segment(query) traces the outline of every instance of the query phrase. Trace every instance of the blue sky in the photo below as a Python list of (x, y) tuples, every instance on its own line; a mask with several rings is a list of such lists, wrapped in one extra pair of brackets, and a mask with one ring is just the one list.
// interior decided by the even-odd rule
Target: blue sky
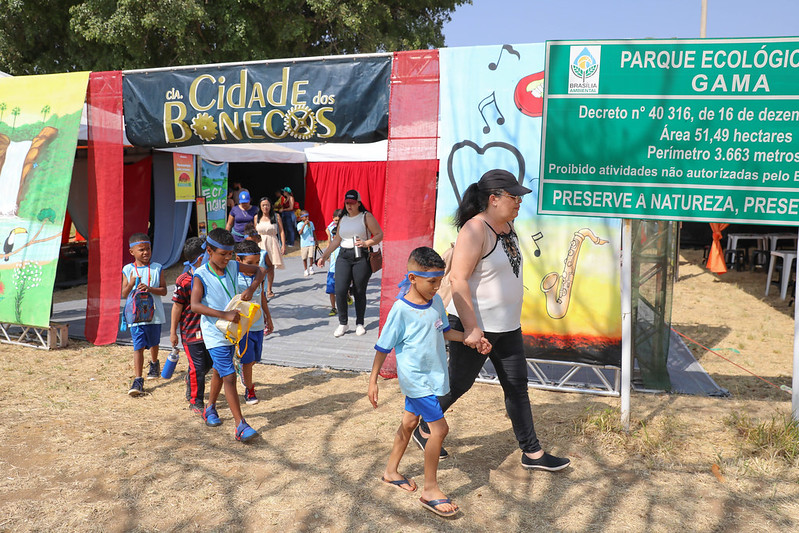
[[(443, 27), (447, 47), (543, 42), (547, 40), (570, 39), (669, 38), (699, 38), (701, 0), (473, 0), (473, 5), (460, 6), (452, 15), (452, 21)], [(708, 0), (707, 37), (745, 37), (796, 36), (799, 32), (799, 0)]]

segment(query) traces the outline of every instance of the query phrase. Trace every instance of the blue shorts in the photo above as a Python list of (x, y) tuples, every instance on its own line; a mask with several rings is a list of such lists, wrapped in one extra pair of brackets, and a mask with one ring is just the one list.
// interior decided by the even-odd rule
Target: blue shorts
[(138, 350), (147, 349), (159, 345), (161, 334), (161, 324), (142, 324), (144, 325), (131, 326), (130, 331), (133, 342), (133, 350)]
[(326, 294), (335, 294), (335, 272), (328, 271), (327, 273), (326, 286), (326, 291), (325, 289)]
[(235, 368), (233, 364), (234, 350), (234, 346), (220, 346), (212, 348), (207, 348), (213, 362), (213, 368), (216, 370), (220, 377), (224, 377), (228, 375), (235, 374)]
[(434, 422), (445, 417), (439, 402), (437, 396), (431, 395), (419, 398), (412, 398), (406, 397), (405, 404), (405, 410), (414, 414), (422, 417), (425, 422)]
[(256, 331), (251, 330), (247, 334), (239, 343), (239, 350), (242, 355), (241, 360), (241, 364), (247, 364), (261, 361), (261, 355), (263, 343), (264, 333), (263, 329)]

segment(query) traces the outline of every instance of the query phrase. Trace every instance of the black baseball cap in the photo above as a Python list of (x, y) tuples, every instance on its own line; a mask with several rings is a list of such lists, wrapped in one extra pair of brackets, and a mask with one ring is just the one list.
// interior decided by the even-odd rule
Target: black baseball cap
[(352, 189), (354, 190), (348, 190), (345, 194), (344, 199), (345, 203), (347, 201), (351, 201), (360, 202), (360, 195), (357, 190)]
[(532, 192), (531, 190), (521, 185), (515, 175), (505, 170), (499, 169), (493, 169), (485, 173), (478, 182), (478, 189), (482, 191), (487, 191), (499, 189), (503, 190), (512, 195), (521, 196)]

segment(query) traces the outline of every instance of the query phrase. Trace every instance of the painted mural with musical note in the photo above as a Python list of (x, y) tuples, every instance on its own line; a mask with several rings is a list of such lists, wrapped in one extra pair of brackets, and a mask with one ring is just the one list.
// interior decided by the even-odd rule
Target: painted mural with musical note
[(619, 365), (621, 344), (620, 267), (621, 220), (581, 217), (539, 216), (536, 212), (543, 110), (545, 44), (504, 45), (440, 49), (441, 92), (440, 165), (434, 248), (444, 252), (457, 237), (452, 218), (464, 190), (487, 170), (498, 168), (506, 170), (518, 177), (519, 182), (534, 191), (523, 199), (515, 226), (522, 252), (525, 293), (522, 322), (526, 354), (533, 357)]

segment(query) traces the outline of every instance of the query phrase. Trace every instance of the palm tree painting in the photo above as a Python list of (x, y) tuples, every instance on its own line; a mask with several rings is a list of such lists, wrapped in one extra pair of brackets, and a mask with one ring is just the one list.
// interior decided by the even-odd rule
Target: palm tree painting
[(2, 117), (4, 113), (7, 108), (7, 104), (5, 102), (1, 102), (3, 103), (0, 103), (0, 121), (2, 121)]
[(51, 112), (51, 107), (50, 105), (46, 105), (42, 108), (41, 112), (43, 116), (43, 121), (44, 123), (47, 119), (47, 115)]
[(12, 132), (15, 128), (15, 124), (17, 118), (21, 112), (20, 107), (16, 106), (12, 109), (11, 113), (14, 118), (12, 125)]

